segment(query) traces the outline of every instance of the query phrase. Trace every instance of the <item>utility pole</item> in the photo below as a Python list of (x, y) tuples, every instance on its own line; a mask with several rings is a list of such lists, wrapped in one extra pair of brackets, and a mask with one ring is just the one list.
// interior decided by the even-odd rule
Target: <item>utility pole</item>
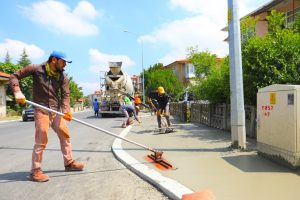
[(229, 47), (230, 69), (230, 85), (231, 107), (231, 132), (232, 142), (233, 146), (237, 146), (244, 149), (246, 148), (246, 141), (245, 120), (244, 97), (243, 85), (242, 62), (241, 56), (240, 23), (238, 13), (238, 0), (228, 0), (228, 15), (229, 37)]
[[(100, 71), (100, 86), (101, 98), (104, 94), (105, 90), (105, 79), (106, 71)], [(102, 89), (103, 87), (104, 85), (104, 89)]]
[[(144, 64), (144, 49), (143, 51), (144, 47), (143, 41), (141, 38), (140, 42), (141, 40), (141, 56), (142, 72), (142, 88), (143, 102), (145, 105), (145, 78), (144, 73), (145, 75)], [(123, 32), (129, 33), (135, 36), (136, 37), (138, 37), (138, 35), (126, 29), (124, 29)]]

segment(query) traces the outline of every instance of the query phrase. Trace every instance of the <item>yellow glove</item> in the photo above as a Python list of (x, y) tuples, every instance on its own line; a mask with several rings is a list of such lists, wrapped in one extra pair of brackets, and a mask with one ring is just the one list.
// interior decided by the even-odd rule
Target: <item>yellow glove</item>
[(72, 116), (71, 112), (67, 112), (69, 113), (64, 113), (64, 114), (63, 118), (68, 121), (71, 121), (72, 120)]
[(20, 91), (14, 93), (15, 99), (17, 103), (25, 104), (26, 103), (26, 99), (22, 92)]

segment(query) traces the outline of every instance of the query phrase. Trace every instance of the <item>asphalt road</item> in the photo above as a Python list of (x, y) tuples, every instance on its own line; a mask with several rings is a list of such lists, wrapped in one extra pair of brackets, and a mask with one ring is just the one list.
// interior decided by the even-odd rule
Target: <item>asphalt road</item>
[[(33, 200), (51, 200), (77, 199), (88, 200), (98, 199), (117, 200), (131, 200), (135, 199), (142, 200), (159, 200), (168, 199), (163, 194), (151, 185), (138, 177), (126, 168), (116, 160), (111, 151), (111, 146), (115, 138), (111, 136), (83, 125), (76, 122), (69, 122), (68, 126), (71, 132), (74, 159), (86, 163), (86, 169), (82, 172), (65, 172), (58, 139), (55, 133), (51, 129), (49, 133), (49, 139), (43, 159), (42, 170), (50, 176), (50, 181), (43, 183), (39, 183), (28, 181), (26, 177), (29, 173), (31, 164), (31, 155), (34, 142), (34, 121), (26, 122), (16, 121), (12, 122), (0, 123), (0, 200)], [(87, 112), (75, 113), (74, 117), (112, 132), (118, 134), (123, 130), (120, 127), (122, 118), (94, 118), (92, 110)]]

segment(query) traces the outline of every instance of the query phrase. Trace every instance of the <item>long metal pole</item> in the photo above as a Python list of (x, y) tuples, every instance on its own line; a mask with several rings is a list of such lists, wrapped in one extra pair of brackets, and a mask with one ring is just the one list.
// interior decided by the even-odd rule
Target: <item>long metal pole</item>
[(231, 132), (232, 140), (233, 144), (238, 142), (238, 146), (245, 149), (246, 147), (246, 141), (245, 120), (244, 99), (243, 84), (242, 65), (241, 52), (240, 29), (240, 23), (238, 15), (238, 0), (228, 0), (228, 14), (229, 36), (229, 47), (230, 69), (230, 78), (231, 100)]
[[(141, 38), (141, 55), (142, 61), (141, 59), (142, 65), (142, 88), (143, 92), (142, 90), (143, 100), (144, 105), (145, 103), (145, 82), (144, 71), (145, 73), (144, 69), (144, 65), (143, 58), (144, 60), (143, 56), (144, 58), (143, 53), (143, 41)], [(135, 36), (138, 37), (138, 35), (126, 29), (124, 29), (123, 32), (130, 33)]]
[[(141, 147), (155, 153), (160, 152), (152, 148), (150, 148), (146, 146), (133, 141), (119, 136), (111, 132), (98, 127), (88, 123), (80, 120), (76, 118), (72, 118), (72, 120), (80, 123), (90, 127), (94, 129), (98, 130), (115, 137), (133, 144)], [(49, 108), (36, 103), (28, 100), (26, 100), (26, 103), (30, 104), (34, 106), (42, 109), (45, 110), (49, 111), (49, 112), (57, 114), (61, 116), (64, 116), (64, 114), (55, 110)]]
[(145, 74), (144, 68), (143, 55), (143, 40), (141, 40), (142, 52), (142, 76), (143, 80), (142, 84), (143, 96), (143, 102), (145, 105), (145, 78), (144, 74)]

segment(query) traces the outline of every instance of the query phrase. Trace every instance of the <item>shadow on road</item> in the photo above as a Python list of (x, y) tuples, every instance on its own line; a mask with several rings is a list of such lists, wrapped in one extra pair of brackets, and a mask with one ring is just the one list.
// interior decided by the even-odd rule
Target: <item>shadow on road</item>
[(10, 172), (2, 174), (0, 174), (0, 184), (3, 183), (11, 182), (24, 181), (28, 181), (27, 177), (29, 174), (29, 172), (27, 171), (25, 172)]
[[(111, 150), (82, 150), (74, 149), (71, 151), (76, 152), (85, 152), (100, 153), (111, 153)], [(0, 147), (0, 149), (16, 150), (27, 150), (31, 151), (34, 149), (30, 148), (26, 148), (10, 147)], [(47, 149), (46, 147), (45, 151), (59, 151), (59, 152), (62, 150), (58, 149)]]
[[(118, 171), (127, 170), (127, 168), (123, 167), (125, 168), (109, 169), (102, 170), (90, 171), (76, 171), (66, 172), (63, 170), (55, 170), (43, 171), (47, 174), (49, 174), (50, 178), (60, 177), (69, 176), (77, 176), (89, 174), (106, 173)], [(62, 174), (57, 174), (60, 173)], [(52, 174), (54, 175), (51, 175)]]

